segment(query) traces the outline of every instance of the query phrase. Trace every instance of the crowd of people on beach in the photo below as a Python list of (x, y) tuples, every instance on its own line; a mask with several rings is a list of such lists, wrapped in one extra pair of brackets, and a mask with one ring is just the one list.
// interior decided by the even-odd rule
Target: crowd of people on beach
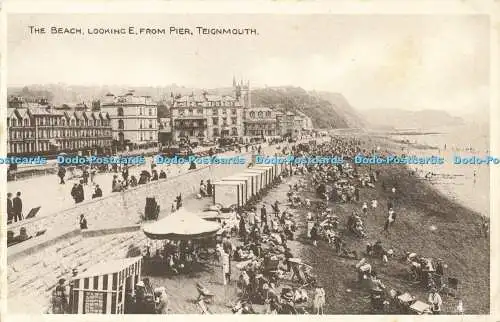
[[(356, 155), (369, 153), (390, 154), (376, 146), (371, 147), (371, 151), (366, 150), (367, 143), (357, 138), (332, 137), (330, 141), (311, 145), (301, 144), (278, 148), (284, 154), (289, 153), (296, 156), (339, 155), (345, 161), (341, 164), (298, 164), (286, 169), (276, 180), (276, 186), (294, 177), (283, 200), (268, 200), (265, 195), (254, 203), (235, 210), (234, 220), (221, 220), (222, 228), (214, 239), (195, 241), (168, 241), (156, 249), (148, 245), (143, 256), (163, 272), (176, 275), (189, 272), (192, 265), (210, 258), (220, 267), (220, 278), (223, 285), (237, 287), (237, 298), (232, 306), (232, 312), (236, 314), (324, 314), (327, 294), (313, 267), (294, 252), (291, 242), (309, 240), (312, 247), (325, 248), (331, 247), (333, 253), (352, 264), (353, 277), (360, 292), (366, 292), (370, 300), (371, 313), (416, 314), (442, 314), (446, 296), (455, 292), (460, 281), (448, 272), (452, 270), (443, 259), (398, 249), (393, 245), (384, 245), (382, 237), (398, 230), (398, 217), (402, 211), (400, 199), (401, 192), (396, 180), (384, 181), (384, 174), (379, 168), (357, 165), (351, 161)], [(386, 281), (378, 271), (377, 267), (389, 268), (392, 264), (406, 267), (407, 288), (428, 294), (425, 299), (419, 299), (408, 292), (390, 287), (391, 281)], [(122, 170), (122, 181), (116, 174), (113, 179), (113, 193), (136, 185), (167, 178), (163, 170), (158, 173), (153, 164), (150, 172), (142, 170), (139, 181), (133, 180), (126, 168)], [(196, 301), (203, 313), (209, 313), (208, 306), (215, 294), (199, 281), (196, 286), (199, 296)], [(210, 180), (202, 180), (197, 198), (204, 198), (213, 195), (213, 186)], [(375, 229), (367, 227), (370, 216), (379, 216), (384, 215), (383, 225)], [(182, 207), (182, 195), (178, 196), (172, 206), (172, 213)], [(168, 313), (166, 293), (162, 290), (164, 306), (155, 313)], [(464, 310), (462, 298), (457, 298), (456, 313), (462, 314)], [(338, 205), (350, 205), (353, 210), (347, 214), (338, 210)], [(488, 235), (488, 222), (485, 218), (480, 234)], [(376, 195), (381, 190), (388, 204), (375, 197), (364, 197)], [(365, 240), (366, 248), (362, 249), (352, 240)], [(264, 306), (264, 310), (255, 309), (259, 305)], [(215, 249), (214, 253), (209, 252), (209, 248)], [(80, 185), (89, 184), (83, 180)], [(239, 275), (234, 278), (235, 270)]]

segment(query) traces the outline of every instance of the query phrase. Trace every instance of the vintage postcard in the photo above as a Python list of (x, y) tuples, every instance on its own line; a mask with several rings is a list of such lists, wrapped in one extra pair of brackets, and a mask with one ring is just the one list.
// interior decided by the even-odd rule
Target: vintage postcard
[(365, 319), (402, 315), (409, 320), (439, 315), (451, 320), (495, 320), (498, 312), (498, 225), (498, 193), (500, 157), (498, 146), (498, 25), (495, 3), (441, 2), (338, 2), (223, 2), (154, 3), (126, 1), (75, 3), (30, 2), (24, 5), (8, 1), (2, 5), (1, 134), (2, 208), (2, 319), (44, 319), (59, 313), (70, 319), (86, 314), (98, 314), (105, 318), (125, 314), (207, 314), (301, 315), (304, 320), (319, 315), (356, 315)]

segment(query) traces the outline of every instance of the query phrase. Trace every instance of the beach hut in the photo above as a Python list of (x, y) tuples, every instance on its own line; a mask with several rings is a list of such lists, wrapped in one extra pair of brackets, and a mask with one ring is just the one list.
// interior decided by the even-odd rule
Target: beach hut
[(254, 196), (260, 191), (261, 177), (261, 173), (253, 172), (255, 171), (249, 172), (245, 172), (247, 171), (237, 174), (237, 176), (241, 176), (250, 178), (251, 180), (252, 185), (250, 191), (251, 189), (251, 195)]
[(221, 181), (213, 182), (213, 200), (214, 204), (220, 204), (224, 208), (229, 208), (232, 206), (240, 207), (244, 206), (244, 199), (245, 201), (244, 192), (244, 183), (236, 181)]
[(266, 174), (266, 186), (268, 186), (273, 183), (274, 177), (274, 166), (272, 165), (258, 165), (254, 166), (250, 169), (261, 169), (265, 170)]
[(256, 174), (242, 172), (235, 175), (236, 176), (231, 176), (231, 178), (236, 179), (241, 178), (246, 180), (248, 185), (247, 189), (248, 197), (249, 198), (254, 197), (257, 191), (257, 183)]
[(267, 171), (264, 169), (252, 168), (249, 168), (243, 172), (253, 174), (257, 176), (257, 185), (256, 183), (257, 188), (257, 192), (259, 192), (267, 186)]
[(221, 181), (238, 182), (242, 182), (243, 184), (243, 201), (244, 203), (248, 202), (252, 195), (252, 178), (243, 176), (235, 175), (236, 176), (231, 176), (223, 178)]
[(72, 279), (71, 298), (71, 312), (77, 314), (121, 314), (125, 313), (126, 307), (126, 294), (131, 294), (140, 278), (141, 274), (141, 264), (142, 256), (129, 258), (112, 260), (95, 265), (78, 275)]

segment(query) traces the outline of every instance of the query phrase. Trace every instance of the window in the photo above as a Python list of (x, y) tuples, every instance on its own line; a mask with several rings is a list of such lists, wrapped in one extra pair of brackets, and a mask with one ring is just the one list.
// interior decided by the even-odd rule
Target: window
[(203, 109), (202, 108), (198, 108), (197, 111), (198, 114), (202, 115), (203, 113)]
[(118, 117), (119, 116), (123, 116), (124, 114), (122, 106), (121, 108), (120, 106), (117, 110)]
[(266, 112), (266, 117), (270, 117), (271, 116), (271, 112), (269, 111)]
[(215, 137), (219, 136), (219, 129), (218, 128), (214, 128), (213, 131), (213, 136)]
[(251, 111), (253, 112), (250, 112), (250, 116), (251, 118), (255, 118), (255, 112)]
[(219, 121), (218, 117), (215, 117), (211, 120), (213, 121), (213, 125), (218, 125), (218, 121)]
[(193, 109), (189, 109), (189, 115), (192, 116), (193, 114)]
[(120, 129), (124, 129), (124, 124), (123, 120), (118, 120), (118, 128)]
[(232, 109), (232, 112), (231, 110), (232, 115), (236, 115), (237, 113), (236, 109)]
[(218, 109), (217, 108), (213, 108), (212, 110), (212, 114), (214, 115), (218, 115)]
[(258, 118), (262, 118), (263, 117), (263, 113), (264, 112), (260, 111), (258, 113)]
[(231, 123), (232, 125), (236, 125), (237, 123), (237, 118), (236, 117), (232, 117), (231, 119)]
[(149, 116), (152, 116), (152, 108), (149, 108), (148, 111)]
[(153, 124), (152, 120), (149, 120), (149, 127), (150, 129), (153, 128)]

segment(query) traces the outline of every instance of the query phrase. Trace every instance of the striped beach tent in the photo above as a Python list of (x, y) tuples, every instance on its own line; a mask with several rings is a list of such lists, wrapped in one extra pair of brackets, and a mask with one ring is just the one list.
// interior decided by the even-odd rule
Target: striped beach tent
[(122, 259), (116, 259), (100, 263), (90, 267), (90, 268), (74, 277), (71, 282), (71, 293), (70, 298), (71, 312), (77, 314), (124, 314), (126, 302), (125, 299), (127, 293), (135, 289), (136, 284), (140, 281), (142, 256), (135, 257)]

